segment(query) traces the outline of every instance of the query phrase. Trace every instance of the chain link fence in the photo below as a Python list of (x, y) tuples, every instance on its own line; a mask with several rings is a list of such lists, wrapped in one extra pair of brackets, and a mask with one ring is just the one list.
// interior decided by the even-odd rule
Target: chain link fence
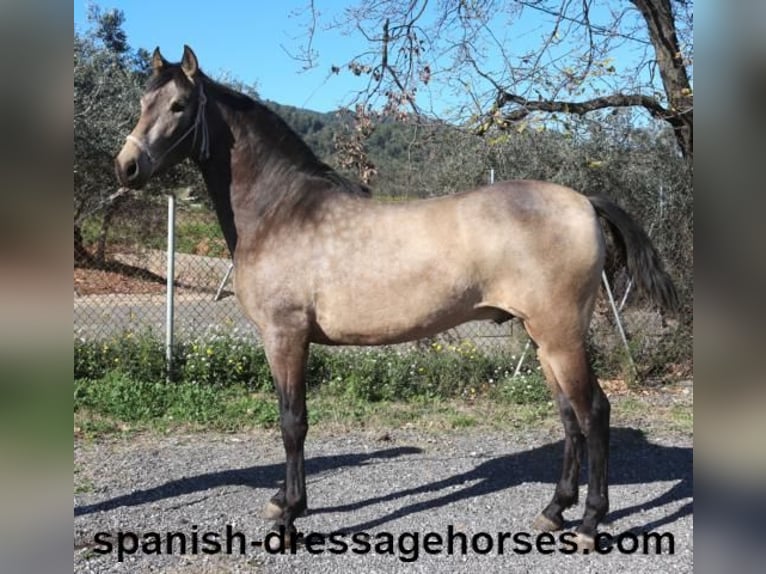
[[(151, 332), (164, 338), (167, 273), (167, 209), (164, 198), (129, 197), (110, 212), (88, 219), (82, 226), (82, 244), (90, 255), (87, 260), (76, 263), (74, 273), (74, 333), (83, 338), (107, 338), (125, 331)], [(234, 300), (231, 281), (227, 276), (231, 261), (214, 213), (204, 204), (188, 199), (179, 199), (176, 213), (175, 298), (175, 335), (179, 338), (195, 336), (209, 329), (239, 327), (243, 333), (249, 330)]]

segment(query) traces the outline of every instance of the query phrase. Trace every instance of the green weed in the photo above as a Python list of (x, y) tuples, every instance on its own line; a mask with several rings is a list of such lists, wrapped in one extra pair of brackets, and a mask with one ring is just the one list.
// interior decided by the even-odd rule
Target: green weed
[[(426, 350), (403, 347), (353, 348), (343, 349), (313, 348), (308, 364), (309, 422), (342, 425), (369, 425), (404, 426), (417, 423), (442, 428), (467, 428), (480, 425), (519, 426), (538, 423), (555, 415), (549, 390), (537, 364), (530, 361), (518, 376), (511, 376), (517, 358), (503, 353), (486, 353), (467, 342), (448, 344), (432, 343)], [(277, 426), (279, 416), (272, 378), (263, 348), (235, 332), (212, 332), (200, 337), (180, 342), (175, 349), (172, 381), (166, 380), (164, 343), (150, 332), (139, 334), (127, 332), (104, 341), (90, 341), (74, 338), (75, 373), (74, 402), (76, 427), (84, 437), (147, 427), (167, 430), (180, 426), (224, 430)], [(692, 420), (679, 411), (677, 427), (690, 428)], [(633, 408), (629, 400), (620, 407), (629, 412)]]

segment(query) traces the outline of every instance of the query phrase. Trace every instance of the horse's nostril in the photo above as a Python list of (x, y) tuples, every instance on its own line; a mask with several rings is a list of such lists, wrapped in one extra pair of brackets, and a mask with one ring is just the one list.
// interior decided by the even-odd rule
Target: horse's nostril
[(137, 162), (132, 161), (125, 167), (125, 175), (128, 180), (132, 180), (136, 178), (138, 174), (138, 166)]

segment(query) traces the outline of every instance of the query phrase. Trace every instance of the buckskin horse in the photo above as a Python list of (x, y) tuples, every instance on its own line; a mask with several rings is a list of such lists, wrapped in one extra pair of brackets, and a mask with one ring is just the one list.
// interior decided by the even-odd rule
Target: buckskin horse
[(588, 197), (560, 185), (537, 181), (507, 181), (458, 194), (394, 204), (374, 201), (367, 188), (342, 176), (320, 160), (284, 121), (262, 104), (212, 80), (200, 70), (195, 53), (186, 45), (181, 63), (171, 65), (156, 48), (152, 58), (153, 71), (141, 100), (141, 116), (115, 160), (116, 175), (123, 187), (142, 188), (152, 176), (190, 156), (202, 173), (234, 262), (236, 299), (259, 331), (278, 394), (281, 430), (286, 456), (286, 481), (266, 505), (265, 516), (294, 536), (294, 520), (307, 509), (304, 464), (304, 442), (307, 431), (306, 368), (310, 344), (339, 345), (383, 345), (423, 338), (471, 320), (521, 320), (537, 349), (540, 363), (559, 410), (565, 433), (562, 473), (552, 499), (533, 523), (538, 530), (551, 531), (563, 528), (563, 511), (577, 502), (580, 462), (587, 448), (588, 480), (584, 516), (574, 535), (581, 550), (593, 548), (598, 526), (608, 510), (607, 473), (610, 405), (590, 366), (586, 351), (586, 334), (600, 286), (607, 246), (600, 220), (604, 222), (634, 281), (655, 303), (672, 310), (678, 305), (675, 288), (647, 234), (624, 210), (605, 197)]

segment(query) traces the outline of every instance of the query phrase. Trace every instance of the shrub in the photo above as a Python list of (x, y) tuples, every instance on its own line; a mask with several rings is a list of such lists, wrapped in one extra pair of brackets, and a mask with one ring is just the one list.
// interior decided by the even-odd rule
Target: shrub
[[(313, 347), (308, 364), (308, 382), (311, 389), (337, 396), (367, 401), (404, 400), (439, 397), (472, 397), (497, 387), (516, 358), (501, 353), (489, 354), (481, 351), (468, 340), (457, 344), (434, 343), (425, 351), (403, 346), (336, 349)], [(272, 390), (272, 377), (263, 347), (236, 333), (226, 334), (212, 330), (206, 335), (179, 343), (174, 352), (173, 381), (214, 388), (241, 386), (252, 391)], [(150, 332), (140, 335), (127, 332), (104, 341), (91, 341), (75, 338), (75, 379), (97, 380), (114, 373), (139, 381), (162, 381), (166, 380), (164, 344)]]
[(166, 359), (164, 347), (160, 340), (150, 331), (139, 334), (129, 331), (125, 331), (120, 334), (104, 340), (87, 340), (76, 337), (74, 348), (74, 379), (93, 379), (100, 378), (111, 372), (120, 372), (139, 380), (160, 380), (165, 378)]
[(206, 335), (181, 343), (176, 350), (176, 361), (174, 367), (174, 378), (193, 383), (204, 385), (223, 386), (235, 384), (241, 384), (251, 389), (261, 389), (270, 388), (271, 376), (263, 347), (253, 344), (252, 340), (240, 336), (235, 332), (231, 334), (223, 334), (213, 331)]
[(515, 404), (523, 405), (544, 403), (551, 400), (551, 395), (545, 380), (539, 372), (529, 371), (516, 377), (508, 377), (503, 383), (500, 389), (500, 395), (504, 398)]

